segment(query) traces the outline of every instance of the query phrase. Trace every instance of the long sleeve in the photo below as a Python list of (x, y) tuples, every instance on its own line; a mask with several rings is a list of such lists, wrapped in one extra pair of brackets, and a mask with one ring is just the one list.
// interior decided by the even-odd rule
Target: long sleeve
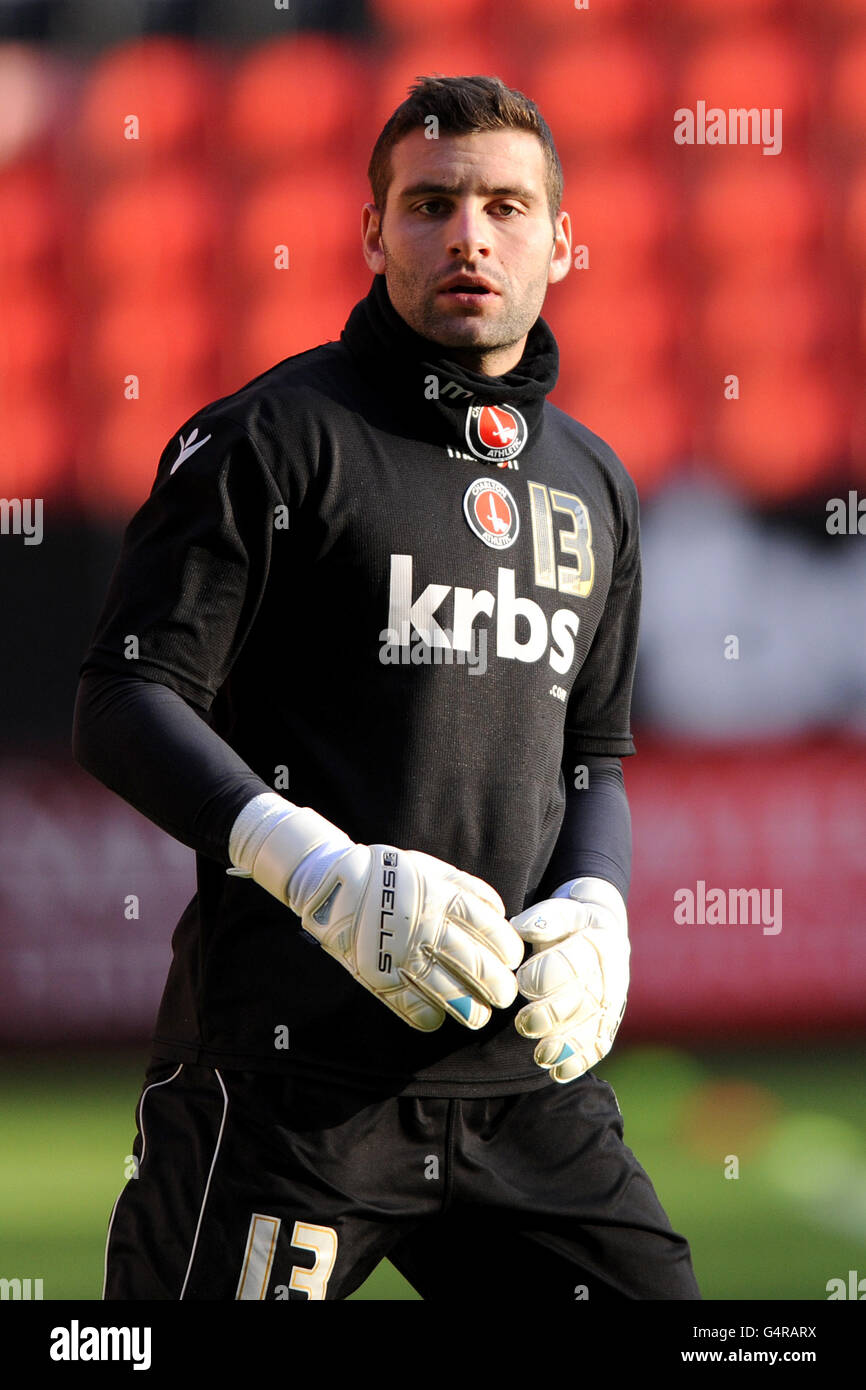
[(631, 819), (620, 758), (576, 753), (572, 753), (564, 761), (563, 769), (566, 782), (566, 805), (561, 829), (537, 896), (540, 900), (571, 879), (586, 876), (599, 877), (611, 882), (626, 899), (629, 890), (632, 852)]
[(252, 798), (264, 791), (272, 791), (182, 697), (162, 684), (136, 676), (120, 676), (107, 669), (89, 667), (80, 682), (74, 720), (73, 754), (85, 769), (171, 835), (197, 851), (228, 864), (228, 836), (237, 814)]

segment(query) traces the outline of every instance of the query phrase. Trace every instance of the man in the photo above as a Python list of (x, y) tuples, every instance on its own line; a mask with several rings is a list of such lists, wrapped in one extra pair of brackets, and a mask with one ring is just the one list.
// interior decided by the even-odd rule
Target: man
[(133, 520), (81, 683), (75, 742), (81, 762), (197, 853), (198, 892), (179, 923), (138, 1117), (138, 1173), (116, 1202), (107, 1246), (108, 1299), (345, 1299), (387, 1255), (425, 1298), (698, 1299), (687, 1243), (673, 1232), (644, 1172), (624, 1145), (616, 1097), (590, 1069), (610, 1048), (625, 1004), (630, 823), (619, 758), (634, 751), (628, 724), (641, 588), (636, 489), (607, 445), (544, 400), (557, 379), (558, 348), (540, 313), (547, 287), (568, 273), (572, 248), (556, 150), (538, 108), (495, 78), (421, 80), (385, 126), (370, 161), (373, 202), (363, 208), (363, 249), (375, 279), (339, 339), (288, 360), (194, 417), (164, 451), (152, 494)]

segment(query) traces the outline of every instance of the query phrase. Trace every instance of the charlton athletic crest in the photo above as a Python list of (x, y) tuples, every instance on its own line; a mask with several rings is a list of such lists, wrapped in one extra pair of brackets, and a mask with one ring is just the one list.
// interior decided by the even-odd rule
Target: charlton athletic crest
[(510, 547), (516, 539), (519, 531), (519, 517), (514, 498), (506, 487), (492, 478), (484, 477), (473, 481), (464, 495), (464, 513), (473, 532), (488, 546), (498, 550)]
[(506, 405), (478, 405), (468, 408), (466, 424), (466, 439), (469, 448), (474, 455), (483, 460), (496, 463), (502, 468), (523, 449), (528, 437), (528, 429), (524, 418), (514, 407)]

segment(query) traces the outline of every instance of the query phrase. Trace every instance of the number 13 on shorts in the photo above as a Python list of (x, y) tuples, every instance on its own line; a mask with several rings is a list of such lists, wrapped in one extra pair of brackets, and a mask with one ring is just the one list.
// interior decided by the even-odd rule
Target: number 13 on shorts
[[(300, 1221), (295, 1221), (291, 1242), (292, 1248), (312, 1252), (315, 1257), (312, 1268), (299, 1265), (292, 1265), (288, 1286), (280, 1286), (280, 1290), (286, 1298), (289, 1289), (305, 1293), (308, 1300), (325, 1300), (328, 1283), (336, 1260), (338, 1240), (334, 1228)], [(265, 1300), (273, 1265), (281, 1219), (258, 1213), (252, 1213), (244, 1258), (235, 1299), (248, 1302)]]

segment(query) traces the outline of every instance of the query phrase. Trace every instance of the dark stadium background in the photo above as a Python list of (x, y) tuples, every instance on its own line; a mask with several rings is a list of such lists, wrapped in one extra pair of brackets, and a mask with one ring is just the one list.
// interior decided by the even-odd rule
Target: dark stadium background
[[(0, 539), (3, 604), (0, 745), (0, 1277), (42, 1279), (45, 1299), (100, 1297), (104, 1229), (131, 1150), (134, 1106), (175, 919), (192, 886), (192, 856), (74, 767), (67, 748), (77, 668), (104, 592), (123, 524), (148, 490), (162, 445), (194, 409), (282, 358), (333, 337), (370, 283), (358, 242), (368, 154), (383, 121), (420, 73), (496, 73), (537, 100), (560, 147), (576, 241), (590, 261), (552, 289), (544, 311), (560, 342), (563, 369), (553, 400), (611, 441), (636, 479), (642, 499), (646, 595), (635, 718), (639, 756), (625, 768), (635, 824), (631, 1002), (614, 1052), (598, 1070), (617, 1088), (628, 1141), (651, 1174), (674, 1224), (689, 1235), (707, 1299), (825, 1299), (829, 1279), (866, 1274), (866, 1100), (863, 1083), (866, 976), (866, 537), (856, 531), (856, 505), (866, 488), (866, 0), (671, 0), (593, 0), (586, 11), (565, 0), (292, 0), (288, 8), (230, 0), (0, 0), (0, 491), (5, 499), (42, 499), (43, 537), (32, 545), (8, 523)], [(674, 143), (674, 111), (695, 105), (782, 109), (783, 150)], [(782, 890), (783, 929), (675, 921), (675, 892), (708, 888)], [(412, 1297), (391, 1269), (382, 1265), (360, 1297)], [(832, 498), (854, 508), (853, 535), (827, 530)], [(289, 269), (274, 269), (275, 246), (289, 247)]]

